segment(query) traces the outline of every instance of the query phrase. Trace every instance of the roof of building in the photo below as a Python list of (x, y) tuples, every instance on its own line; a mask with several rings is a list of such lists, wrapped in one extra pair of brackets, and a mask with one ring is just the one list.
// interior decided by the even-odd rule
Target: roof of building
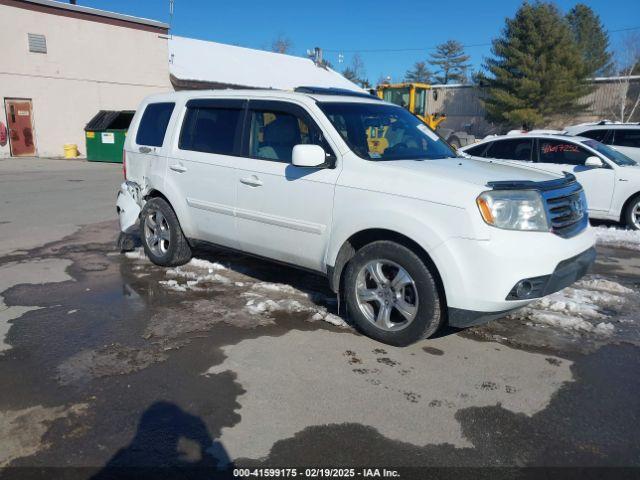
[(223, 87), (240, 88), (267, 88), (289, 90), (302, 86), (331, 87), (346, 89), (361, 92), (365, 91), (332, 69), (317, 66), (311, 59), (207, 41), (172, 36), (169, 40), (170, 74), (178, 80), (208, 83)]
[(59, 1), (49, 0), (20, 0), (20, 3), (30, 4), (74, 12), (82, 14), (118, 20), (120, 21), (155, 27), (161, 29), (169, 29), (169, 25), (165, 23), (150, 19), (122, 14), (84, 6), (76, 5)]

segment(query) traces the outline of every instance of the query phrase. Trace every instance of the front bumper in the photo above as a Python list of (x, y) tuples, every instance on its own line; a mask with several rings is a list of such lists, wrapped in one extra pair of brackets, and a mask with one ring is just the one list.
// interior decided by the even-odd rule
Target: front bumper
[[(449, 309), (453, 311), (460, 310), (496, 315), (524, 306), (539, 297), (568, 286), (585, 273), (593, 259), (592, 249), (595, 243), (595, 235), (590, 227), (574, 237), (566, 239), (550, 233), (505, 231), (496, 229), (488, 240), (479, 240), (463, 238), (451, 239), (429, 253), (441, 276)], [(524, 279), (536, 279), (543, 278), (543, 287), (537, 296), (513, 299), (508, 296), (517, 284)]]
[[(592, 247), (582, 253), (564, 261), (560, 262), (552, 274), (544, 277), (537, 277), (536, 280), (543, 279), (542, 286), (539, 291), (527, 297), (530, 301), (559, 291), (569, 286), (584, 276), (595, 261), (596, 257), (596, 252), (595, 247)], [(494, 312), (486, 312), (467, 310), (454, 308), (450, 308), (448, 314), (449, 325), (456, 327), (467, 327), (484, 323), (507, 315), (520, 307)], [(525, 279), (522, 281), (533, 280), (531, 279)]]

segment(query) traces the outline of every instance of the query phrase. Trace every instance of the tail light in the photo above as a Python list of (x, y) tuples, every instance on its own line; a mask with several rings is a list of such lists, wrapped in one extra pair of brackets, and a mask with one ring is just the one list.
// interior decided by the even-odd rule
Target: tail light
[(126, 152), (123, 148), (122, 159), (123, 171), (123, 175), (126, 182), (127, 179), (126, 160)]

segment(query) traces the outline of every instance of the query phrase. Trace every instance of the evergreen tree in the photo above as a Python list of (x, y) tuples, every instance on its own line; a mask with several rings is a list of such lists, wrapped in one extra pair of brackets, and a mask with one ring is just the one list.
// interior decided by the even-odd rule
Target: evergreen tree
[(439, 84), (456, 83), (464, 83), (467, 79), (467, 71), (469, 67), (468, 61), (470, 57), (464, 53), (464, 48), (462, 44), (454, 40), (449, 40), (435, 47), (437, 52), (430, 54), (431, 58), (428, 62), (437, 69), (435, 79)]
[(552, 116), (559, 113), (570, 114), (581, 110), (585, 107), (579, 103), (579, 99), (591, 90), (585, 79), (588, 72), (567, 23), (553, 4), (541, 2), (532, 3), (524, 2), (513, 19), (507, 19), (501, 37), (493, 40), (492, 51), (493, 57), (486, 60), (485, 68), (488, 72), (479, 82), (487, 87), (485, 103), (488, 119), (506, 126), (530, 128), (542, 124)]
[(613, 69), (612, 59), (612, 55), (609, 50), (609, 38), (599, 18), (590, 7), (583, 4), (577, 4), (567, 15), (567, 20), (587, 68), (587, 74), (590, 76), (599, 76), (611, 74)]
[(427, 67), (426, 62), (419, 61), (414, 64), (413, 69), (407, 71), (405, 75), (404, 81), (407, 82), (427, 83), (432, 83), (432, 78), (433, 74)]

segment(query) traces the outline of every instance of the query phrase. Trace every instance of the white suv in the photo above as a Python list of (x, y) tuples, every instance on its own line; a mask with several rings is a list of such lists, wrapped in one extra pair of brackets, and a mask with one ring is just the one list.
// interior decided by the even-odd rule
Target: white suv
[(572, 135), (590, 138), (610, 146), (638, 162), (640, 162), (640, 123), (622, 123), (603, 121), (596, 123), (588, 123), (566, 127), (565, 133)]
[[(172, 266), (187, 263), (195, 246), (211, 243), (311, 270), (327, 276), (332, 289), (346, 300), (349, 316), (360, 330), (379, 341), (402, 346), (433, 334), (445, 322), (461, 328), (499, 317), (540, 297), (566, 287), (584, 274), (595, 258), (593, 231), (589, 228), (583, 189), (572, 175), (552, 175), (533, 168), (461, 158), (429, 128), (403, 108), (364, 94), (306, 87), (291, 91), (186, 91), (148, 97), (135, 114), (125, 145), (125, 177), (117, 202), (122, 232), (134, 232), (139, 227), (146, 254), (157, 265)], [(373, 130), (384, 131), (390, 143), (382, 153), (369, 148)]]
[(640, 230), (640, 167), (636, 162), (620, 152), (593, 139), (563, 135), (531, 132), (527, 134), (517, 134), (489, 137), (474, 145), (461, 148), (463, 152), (473, 156), (495, 159), (512, 160), (519, 163), (526, 163), (552, 173), (570, 172), (575, 175), (585, 190), (589, 208), (589, 214), (592, 218), (619, 222), (633, 229)]

